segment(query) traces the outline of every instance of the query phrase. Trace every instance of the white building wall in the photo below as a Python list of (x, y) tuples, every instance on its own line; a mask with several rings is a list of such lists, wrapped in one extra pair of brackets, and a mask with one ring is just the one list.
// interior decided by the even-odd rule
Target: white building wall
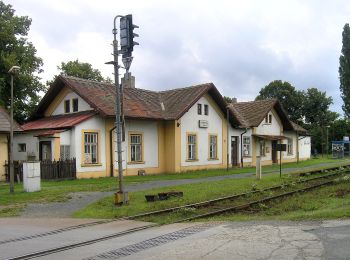
[(78, 95), (74, 92), (69, 92), (61, 102), (56, 108), (52, 114), (52, 115), (56, 115), (65, 114), (64, 111), (64, 101), (66, 100), (70, 100), (70, 110), (72, 114), (73, 108), (73, 104), (72, 99), (78, 99), (78, 112), (83, 111), (91, 110), (94, 108), (91, 108), (89, 104), (85, 101)]
[[(14, 135), (13, 148), (14, 146), (13, 152), (14, 160), (19, 160), (23, 161), (27, 160), (29, 154), (31, 156), (34, 155), (37, 161), (38, 159), (39, 161), (39, 141), (37, 137), (34, 137), (34, 133), (16, 133)], [(19, 152), (18, 146), (23, 143), (23, 144), (26, 144), (26, 152)]]
[(265, 117), (262, 121), (259, 125), (260, 126), (256, 127), (255, 134), (266, 135), (280, 135), (283, 130), (283, 129), (277, 114), (276, 113), (274, 109), (267, 114), (271, 115), (270, 114), (272, 115), (272, 120), (271, 124), (269, 123), (265, 123)]
[[(207, 97), (202, 97), (181, 117), (181, 166), (208, 165), (222, 164), (222, 120), (219, 115), (216, 111), (210, 104)], [(197, 135), (198, 150), (197, 161), (187, 161), (187, 133), (196, 133)], [(218, 160), (208, 160), (209, 156), (209, 134), (217, 134), (217, 154)], [(208, 123), (208, 128), (199, 128), (199, 120), (206, 120)], [(202, 104), (202, 115), (198, 115), (197, 110), (197, 105), (198, 103)], [(209, 105), (209, 111), (208, 115), (204, 115), (204, 104)]]
[[(297, 137), (296, 132), (292, 132), (286, 131), (282, 134), (288, 138), (292, 139), (292, 154), (288, 154), (288, 151), (285, 152), (282, 152), (282, 155), (284, 159), (296, 159), (297, 157)], [(283, 143), (284, 144), (288, 145), (288, 140), (284, 138)], [(288, 146), (287, 149), (288, 150)]]
[[(91, 172), (106, 171), (106, 162), (105, 131), (105, 119), (99, 116), (95, 116), (75, 126), (74, 133), (74, 137), (71, 142), (75, 144), (72, 148), (76, 156), (77, 172)], [(83, 130), (93, 130), (99, 131), (99, 141), (100, 143), (98, 147), (100, 150), (98, 154), (100, 155), (99, 160), (100, 166), (86, 166), (82, 167), (83, 161), (82, 155), (83, 151), (82, 142), (82, 136)]]
[[(157, 121), (141, 120), (127, 120), (125, 126), (125, 142), (122, 143), (123, 149), (123, 169), (130, 168), (130, 169), (152, 167), (158, 167), (159, 164), (158, 159), (158, 125)], [(129, 162), (129, 132), (139, 132), (143, 134), (143, 152), (144, 158), (142, 163), (133, 164)], [(115, 152), (114, 158), (117, 158), (117, 153)], [(117, 168), (117, 164), (115, 161), (115, 169)], [(116, 134), (115, 139), (116, 141)]]
[(60, 135), (60, 145), (71, 145), (71, 131), (68, 130), (68, 131), (61, 132), (59, 135)]
[(311, 157), (311, 137), (309, 136), (300, 136), (299, 139), (299, 158), (302, 159), (310, 159)]

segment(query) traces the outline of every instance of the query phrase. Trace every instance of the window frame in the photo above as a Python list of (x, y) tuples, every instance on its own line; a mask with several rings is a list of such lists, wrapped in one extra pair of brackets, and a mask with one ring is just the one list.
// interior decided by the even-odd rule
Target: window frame
[(64, 100), (64, 113), (70, 113), (70, 100), (68, 99), (66, 100)]
[[(197, 161), (198, 161), (198, 137), (197, 133), (193, 132), (189, 132), (187, 133), (186, 134), (186, 161), (190, 162)], [(190, 136), (194, 136), (195, 138), (195, 142), (190, 144), (189, 142), (189, 138)], [(191, 151), (192, 155), (191, 159), (189, 155), (191, 149)], [(194, 153), (194, 158), (193, 156)], [(191, 148), (190, 147), (191, 144)]]
[[(243, 157), (251, 157), (251, 136), (243, 136), (243, 143), (242, 141), (243, 147), (242, 148), (244, 155), (243, 153)], [(246, 155), (244, 152), (245, 150), (249, 151), (248, 152)], [(249, 142), (246, 142), (246, 140), (249, 140)], [(245, 148), (245, 147), (249, 147), (246, 149)]]
[[(60, 145), (60, 160), (67, 160), (71, 159), (70, 154), (70, 145)], [(63, 157), (62, 154), (62, 152), (63, 153)], [(66, 155), (68, 154), (68, 156)], [(63, 149), (63, 152), (62, 151)], [(68, 150), (68, 153), (67, 152)]]
[[(144, 158), (144, 134), (143, 132), (129, 131), (128, 134), (128, 164), (143, 164), (145, 163)], [(132, 160), (132, 141), (131, 143), (132, 136), (140, 136), (141, 141), (139, 145), (141, 146), (140, 151), (140, 156), (141, 156), (140, 160)]]
[[(72, 112), (78, 112), (79, 110), (79, 99), (77, 98), (73, 98), (72, 101)], [(75, 106), (76, 103), (76, 108)]]
[(287, 138), (287, 155), (293, 155), (293, 138)]
[[(102, 166), (101, 161), (101, 137), (100, 130), (89, 130), (86, 129), (82, 130), (81, 152), (82, 155), (81, 160), (81, 166), (84, 167)], [(86, 147), (85, 136), (87, 134), (96, 134), (96, 143), (97, 141), (96, 148), (96, 162), (92, 162), (90, 163), (85, 161), (85, 145)], [(91, 145), (90, 148), (91, 150)]]
[[(216, 134), (209, 134), (208, 137), (208, 160), (218, 160), (218, 135)], [(212, 154), (212, 137), (215, 137), (215, 154)]]
[(203, 104), (199, 103), (197, 105), (197, 113), (198, 115), (202, 115), (202, 105)]
[(204, 104), (204, 115), (207, 115), (208, 117), (209, 113), (209, 105), (208, 104)]
[[(18, 152), (26, 152), (26, 143), (18, 143)], [(22, 149), (23, 148), (25, 149)]]

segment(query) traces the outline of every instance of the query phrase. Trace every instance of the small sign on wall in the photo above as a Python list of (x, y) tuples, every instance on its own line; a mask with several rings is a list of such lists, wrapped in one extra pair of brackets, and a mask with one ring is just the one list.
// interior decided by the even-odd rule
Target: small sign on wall
[(199, 128), (208, 128), (208, 121), (206, 120), (199, 120)]
[(287, 145), (285, 144), (276, 144), (276, 150), (279, 151), (287, 151)]

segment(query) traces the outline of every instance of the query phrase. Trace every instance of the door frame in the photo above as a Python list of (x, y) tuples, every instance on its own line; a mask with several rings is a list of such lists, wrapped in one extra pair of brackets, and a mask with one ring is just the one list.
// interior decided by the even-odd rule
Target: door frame
[(51, 154), (50, 162), (52, 159), (52, 142), (50, 141), (39, 141), (39, 160), (42, 161), (42, 149), (43, 145), (47, 145), (50, 146)]
[[(231, 136), (230, 141), (231, 157), (231, 159), (230, 157), (232, 167), (240, 165), (239, 164), (239, 136)], [(234, 163), (234, 159), (233, 154), (234, 156), (233, 150), (234, 152), (233, 146), (234, 142), (236, 143), (235, 156), (236, 157), (235, 159), (236, 163)]]
[(278, 141), (276, 140), (272, 140), (271, 143), (271, 157), (272, 163), (278, 163), (278, 154), (276, 148), (277, 143), (278, 145)]

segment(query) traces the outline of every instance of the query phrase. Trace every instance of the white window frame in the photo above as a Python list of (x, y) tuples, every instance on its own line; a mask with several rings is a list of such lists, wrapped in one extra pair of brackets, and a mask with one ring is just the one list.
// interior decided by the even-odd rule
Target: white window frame
[(197, 134), (193, 133), (188, 133), (187, 136), (187, 160), (191, 161), (196, 160), (197, 160)]
[(293, 139), (291, 138), (287, 138), (287, 155), (293, 155)]
[(247, 157), (251, 156), (251, 137), (249, 136), (243, 136), (243, 157)]
[(99, 160), (98, 155), (98, 132), (84, 132), (84, 164), (98, 164)]
[(211, 134), (209, 136), (209, 159), (217, 159), (217, 135)]
[(130, 133), (129, 136), (130, 145), (129, 143), (130, 149), (130, 162), (132, 163), (136, 163), (143, 162), (143, 135), (140, 133)]

